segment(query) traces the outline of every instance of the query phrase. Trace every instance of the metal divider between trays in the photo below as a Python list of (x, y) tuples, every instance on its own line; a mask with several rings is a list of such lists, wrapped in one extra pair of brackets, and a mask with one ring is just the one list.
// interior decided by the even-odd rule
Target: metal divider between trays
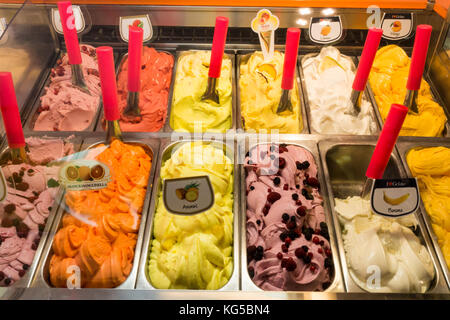
[[(152, 164), (149, 175), (144, 203), (142, 208), (140, 226), (137, 236), (137, 240), (134, 252), (133, 265), (130, 273), (127, 279), (114, 289), (134, 289), (138, 270), (144, 233), (153, 187), (153, 179), (155, 171), (155, 161), (158, 157), (159, 145), (159, 140), (152, 138), (146, 138), (138, 134), (123, 134), (124, 142), (143, 146), (146, 150), (148, 148), (152, 155)], [(52, 244), (53, 246), (54, 236), (59, 230), (62, 224), (62, 219), (65, 213), (65, 206), (61, 202), (50, 233), (53, 237), (49, 237), (45, 247), (42, 252), (39, 264), (33, 281), (30, 287), (37, 288), (55, 288), (50, 284), (49, 273), (49, 269), (50, 259), (53, 254)], [(83, 142), (80, 152), (89, 148), (105, 142), (103, 135), (87, 138)]]
[[(136, 289), (140, 289), (156, 291), (161, 291), (152, 285), (148, 275), (148, 266), (153, 238), (154, 218), (158, 204), (158, 200), (163, 181), (161, 180), (160, 173), (164, 162), (170, 159), (170, 153), (179, 145), (196, 141), (195, 139), (182, 140), (178, 141), (172, 141), (168, 138), (161, 140), (158, 163), (154, 179), (154, 187), (147, 225), (145, 231), (139, 270), (137, 280)], [(233, 196), (234, 194), (233, 204), (233, 271), (231, 276), (227, 283), (222, 288), (213, 291), (240, 291), (240, 276), (239, 272), (240, 266), (239, 243), (240, 243), (239, 226), (239, 192), (238, 165), (236, 159), (236, 151), (235, 153), (236, 144), (234, 138), (232, 143), (227, 143), (211, 140), (203, 140), (205, 144), (221, 145), (233, 162)], [(194, 292), (190, 289), (184, 290), (180, 289), (170, 289), (169, 292)], [(204, 290), (208, 292), (211, 290)]]

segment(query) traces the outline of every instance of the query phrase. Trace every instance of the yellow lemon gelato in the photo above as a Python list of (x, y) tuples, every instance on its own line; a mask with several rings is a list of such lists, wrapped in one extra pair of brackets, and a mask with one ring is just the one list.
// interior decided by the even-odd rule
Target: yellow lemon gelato
[(178, 215), (169, 213), (164, 206), (163, 196), (160, 192), (154, 220), (153, 238), (148, 271), (151, 283), (157, 289), (202, 289), (215, 290), (224, 286), (229, 280), (233, 271), (233, 177), (233, 167), (232, 160), (227, 157), (222, 150), (199, 141), (185, 143), (173, 153), (172, 157), (164, 163), (161, 169), (161, 180), (195, 176), (209, 175), (215, 196), (215, 202), (212, 208), (202, 213), (189, 216)]

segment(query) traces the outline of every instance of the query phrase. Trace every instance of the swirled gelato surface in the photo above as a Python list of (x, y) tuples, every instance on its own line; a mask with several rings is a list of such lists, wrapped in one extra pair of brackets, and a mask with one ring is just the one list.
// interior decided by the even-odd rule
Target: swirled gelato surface
[(245, 161), (244, 166), (247, 174), (246, 181), (247, 205), (246, 218), (246, 231), (248, 271), (250, 276), (255, 284), (264, 290), (305, 291), (321, 291), (327, 288), (333, 280), (333, 263), (331, 255), (330, 239), (323, 206), (323, 199), (319, 191), (320, 186), (317, 176), (317, 166), (311, 153), (302, 147), (291, 145), (283, 145), (261, 144), (251, 149)]
[[(369, 78), (370, 85), (373, 91), (382, 118), (384, 122), (393, 103), (403, 104), (406, 93), (406, 86), (410, 65), (410, 59), (402, 48), (395, 45), (388, 45), (378, 50), (375, 58)], [(417, 101), (418, 110), (418, 114), (408, 112), (399, 135), (404, 136), (428, 136), (433, 137), (442, 135), (447, 120), (443, 108), (433, 100), (430, 87), (426, 81), (422, 79)]]
[(52, 69), (49, 86), (45, 88), (45, 93), (41, 98), (41, 104), (37, 111), (38, 115), (33, 129), (37, 131), (81, 131), (86, 130), (95, 119), (99, 105), (101, 91), (99, 74), (95, 48), (88, 45), (80, 45), (82, 61), (81, 68), (84, 76), (85, 82), (89, 90), (89, 94), (72, 85), (71, 79), (72, 75), (71, 66), (67, 54), (66, 54), (57, 62), (57, 66)]
[(224, 54), (223, 58), (220, 77), (217, 82), (216, 90), (219, 97), (219, 105), (209, 101), (202, 101), (202, 97), (206, 90), (207, 86), (211, 51), (189, 51), (181, 54), (178, 59), (172, 104), (171, 109), (170, 124), (173, 130), (187, 132), (224, 132), (232, 127), (232, 82), (231, 77), (232, 67), (232, 63), (229, 57)]
[(32, 264), (44, 229), (58, 191), (58, 175), (59, 167), (55, 162), (52, 166), (51, 161), (60, 160), (74, 151), (74, 145), (69, 142), (65, 143), (62, 139), (47, 139), (31, 137), (26, 139), (27, 147), (27, 154), (30, 164), (26, 163), (13, 164), (9, 162), (1, 168), (7, 182), (7, 194), (5, 200), (0, 205), (0, 286), (10, 286), (24, 276)]
[(349, 197), (345, 199), (335, 199), (335, 208), (343, 228), (342, 234), (347, 261), (350, 273), (354, 281), (363, 289), (370, 292), (383, 292), (406, 293), (410, 292), (423, 293), (428, 290), (435, 276), (435, 270), (428, 250), (410, 228), (416, 226), (416, 220), (412, 215), (401, 218), (392, 219), (373, 214), (370, 208), (370, 200), (365, 200), (358, 197)]
[(136, 118), (132, 118), (122, 115), (127, 105), (128, 87), (128, 58), (123, 62), (117, 81), (119, 101), (119, 107), (121, 115), (120, 122), (120, 126), (123, 131), (156, 132), (163, 127), (166, 120), (169, 92), (172, 76), (172, 71), (174, 63), (174, 59), (172, 55), (164, 52), (159, 52), (152, 48), (144, 46), (141, 64), (141, 85), (139, 97), (139, 105), (141, 117)]
[(164, 205), (162, 191), (158, 197), (158, 203), (154, 218), (153, 238), (147, 272), (152, 285), (159, 289), (200, 289), (215, 290), (224, 286), (229, 280), (233, 271), (233, 169), (232, 160), (227, 157), (222, 150), (211, 145), (200, 142), (182, 144), (163, 165), (161, 169), (161, 180), (205, 175), (209, 176), (213, 188), (215, 200), (213, 207), (205, 212), (189, 216), (172, 214), (167, 211)]
[(284, 54), (275, 50), (273, 58), (269, 61), (265, 61), (262, 52), (255, 52), (246, 59), (241, 62), (239, 84), (240, 90), (241, 115), (245, 130), (254, 130), (259, 133), (261, 129), (265, 129), (269, 134), (272, 129), (276, 129), (281, 133), (300, 133), (303, 128), (297, 82), (294, 80), (294, 87), (291, 91), (291, 97), (292, 111), (287, 110), (280, 114), (276, 113), (280, 100), (282, 92), (281, 85), (283, 72)]
[(446, 261), (448, 267), (450, 270), (450, 148), (444, 147), (432, 147), (428, 148), (419, 148), (410, 150), (407, 155), (407, 163), (414, 177), (418, 178), (421, 197), (427, 212), (431, 218), (433, 229), (438, 239), (438, 242)]
[(132, 269), (136, 243), (152, 160), (142, 146), (127, 144), (115, 139), (109, 147), (101, 145), (91, 151), (97, 154), (95, 159), (107, 165), (110, 171), (111, 179), (106, 188), (95, 190), (69, 191), (65, 195), (66, 212), (62, 219), (62, 226), (54, 236), (53, 245), (53, 254), (50, 261), (50, 283), (56, 287), (65, 287), (72, 282), (71, 277), (75, 270), (80, 270), (80, 287), (93, 288), (111, 288), (119, 286), (127, 279)]
[(310, 109), (312, 122), (311, 125), (313, 130), (319, 133), (326, 134), (349, 134), (368, 135), (376, 133), (376, 125), (371, 104), (364, 95), (360, 102), (360, 106), (361, 110), (357, 116), (352, 115), (353, 107), (350, 98), (352, 90), (352, 86), (355, 75), (355, 67), (351, 58), (340, 53), (336, 47), (323, 47), (318, 55), (307, 59), (302, 63)]

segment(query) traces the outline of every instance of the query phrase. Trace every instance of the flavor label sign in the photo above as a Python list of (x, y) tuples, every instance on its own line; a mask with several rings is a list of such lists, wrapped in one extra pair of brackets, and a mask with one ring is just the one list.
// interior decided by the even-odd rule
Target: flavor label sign
[(340, 16), (332, 16), (330, 17), (312, 17), (310, 22), (309, 33), (310, 38), (313, 42), (321, 44), (327, 44), (335, 42), (339, 40), (342, 36), (342, 24)]
[(71, 161), (60, 169), (59, 176), (60, 183), (69, 191), (96, 190), (106, 188), (111, 179), (109, 167), (97, 160), (90, 160), (82, 159), (80, 160)]
[(406, 38), (410, 36), (412, 32), (413, 24), (413, 13), (400, 13), (402, 14), (385, 13), (382, 20), (381, 27), (383, 31), (383, 38), (391, 40), (398, 40)]
[(263, 9), (258, 12), (256, 16), (251, 23), (251, 27), (254, 32), (258, 34), (259, 39), (263, 55), (265, 61), (272, 59), (274, 52), (274, 45), (275, 31), (279, 26), (279, 21), (278, 17), (272, 14), (270, 10), (266, 9)]
[[(74, 28), (72, 27), (76, 27), (77, 33), (81, 33), (85, 28), (85, 21), (80, 7), (76, 5), (73, 5), (68, 7), (68, 12), (72, 7), (73, 13), (73, 15), (74, 19), (70, 20), (69, 18), (67, 22), (70, 30)], [(52, 8), (51, 12), (52, 20), (52, 24), (55, 31), (60, 34), (63, 34), (63, 30), (61, 22), (60, 14), (59, 13), (58, 8)]]
[(214, 192), (210, 180), (208, 176), (196, 176), (198, 177), (193, 177), (174, 179), (165, 179), (163, 183), (163, 199), (165, 207), (170, 213), (184, 215), (188, 215), (197, 214), (209, 210), (214, 204)]
[(5, 177), (2, 170), (0, 168), (0, 203), (4, 201), (6, 199), (7, 191), (7, 186)]
[(417, 210), (420, 198), (420, 196), (417, 185), (417, 182), (415, 178), (410, 178), (406, 179), (380, 179), (375, 181), (371, 195), (371, 206), (374, 213), (385, 216), (396, 217), (407, 215), (413, 213)]
[(129, 38), (129, 27), (132, 26), (139, 27), (143, 29), (143, 42), (149, 41), (153, 36), (153, 30), (151, 21), (149, 15), (140, 15), (138, 16), (130, 16), (120, 17), (119, 30), (120, 28), (120, 35), (123, 41), (128, 42)]

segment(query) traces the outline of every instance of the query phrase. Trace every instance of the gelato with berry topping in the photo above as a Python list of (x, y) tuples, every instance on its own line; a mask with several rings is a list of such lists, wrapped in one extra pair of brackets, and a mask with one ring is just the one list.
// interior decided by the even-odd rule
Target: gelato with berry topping
[(49, 85), (45, 90), (45, 94), (41, 98), (41, 102), (33, 129), (37, 131), (82, 131), (88, 128), (94, 119), (99, 105), (101, 91), (99, 74), (95, 48), (88, 45), (80, 45), (82, 61), (81, 66), (85, 82), (89, 90), (89, 94), (72, 85), (71, 79), (72, 75), (71, 66), (67, 54), (57, 62), (57, 66), (51, 70), (51, 81)]
[(17, 164), (8, 163), (1, 168), (7, 182), (7, 197), (0, 205), (0, 286), (9, 286), (23, 277), (31, 265), (48, 217), (52, 209), (53, 203), (58, 192), (57, 178), (59, 165), (46, 165), (52, 161), (57, 160), (73, 152), (73, 143), (66, 143), (60, 139), (26, 138), (28, 149), (27, 155), (32, 164), (21, 163)]
[(278, 145), (268, 144), (261, 144), (251, 149), (244, 162), (246, 173), (247, 213), (246, 231), (248, 269), (250, 277), (257, 286), (264, 290), (305, 291), (321, 291), (326, 289), (332, 281), (333, 267), (328, 228), (325, 218), (322, 198), (319, 191), (320, 187), (317, 176), (317, 166), (311, 153), (302, 147), (282, 144)]

